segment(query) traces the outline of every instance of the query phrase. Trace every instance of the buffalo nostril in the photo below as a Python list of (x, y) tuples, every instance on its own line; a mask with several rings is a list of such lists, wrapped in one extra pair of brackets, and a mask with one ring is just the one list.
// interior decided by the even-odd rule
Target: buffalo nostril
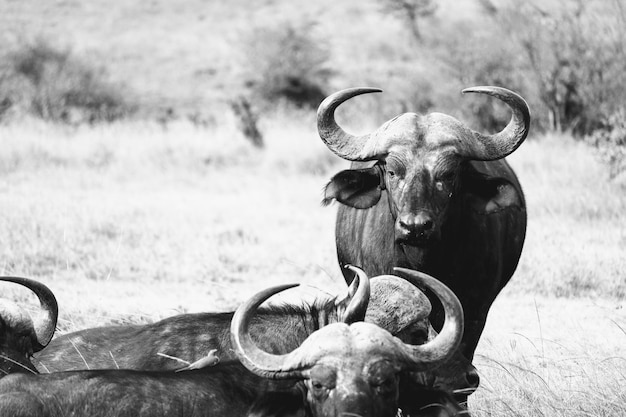
[(473, 371), (468, 371), (466, 375), (466, 378), (468, 385), (469, 388), (477, 389), (479, 385), (480, 381), (480, 378), (477, 371), (475, 370), (471, 370)]
[(423, 221), (421, 225), (422, 230), (427, 231), (429, 231), (433, 229), (434, 223), (431, 219), (427, 219)]
[(429, 214), (424, 212), (420, 212), (415, 216), (414, 221), (415, 229), (421, 232), (427, 232), (431, 231), (434, 227), (434, 222), (432, 218)]

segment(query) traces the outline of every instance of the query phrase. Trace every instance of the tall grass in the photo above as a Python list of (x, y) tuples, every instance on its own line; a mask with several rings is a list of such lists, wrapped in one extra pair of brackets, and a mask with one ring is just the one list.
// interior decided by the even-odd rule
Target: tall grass
[(524, 250), (518, 270), (509, 287), (509, 291), (569, 297), (605, 296), (621, 298), (626, 297), (626, 282), (623, 271), (626, 267), (626, 234), (623, 218), (626, 207), (626, 193), (623, 185), (610, 181), (608, 173), (587, 147), (579, 143), (568, 143), (569, 138), (561, 136), (549, 136), (540, 141), (531, 141), (525, 144), (509, 158), (519, 177), (527, 196), (528, 216), (528, 231)]
[[(333, 173), (347, 165), (330, 154), (316, 135), (312, 115), (303, 112), (298, 121), (277, 111), (272, 120), (265, 120), (266, 146), (261, 152), (239, 133), (234, 120), (226, 118), (221, 125), (205, 128), (181, 120), (164, 126), (153, 122), (128, 122), (73, 128), (39, 122), (0, 126), (0, 138), (4, 146), (0, 159), (0, 199), (1, 273), (31, 276), (51, 286), (61, 305), (60, 333), (104, 324), (149, 322), (180, 312), (231, 310), (256, 291), (277, 283), (302, 282), (331, 293), (344, 289), (334, 250), (334, 209), (320, 206), (322, 188)], [(558, 136), (527, 141), (510, 159), (525, 189), (529, 210), (528, 236), (518, 271), (492, 309), (476, 358), (483, 385), (469, 403), (478, 415), (529, 416), (554, 415), (620, 415), (623, 407), (626, 367), (622, 350), (626, 317), (623, 308), (626, 234), (624, 217), (626, 198), (622, 188), (608, 180), (606, 173), (584, 146)], [(37, 304), (28, 292), (3, 283), (2, 294), (25, 305)]]
[[(247, 282), (251, 273), (262, 281), (282, 276), (273, 270), (287, 259), (305, 269), (319, 263), (310, 272), (318, 279), (322, 269), (335, 278), (337, 274), (333, 247), (333, 210), (319, 207), (322, 188), (333, 173), (347, 165), (332, 155), (316, 136), (312, 117), (303, 115), (298, 121), (278, 113), (262, 127), (267, 133), (266, 149), (259, 151), (240, 134), (233, 119), (213, 128), (199, 128), (183, 120), (164, 127), (154, 122), (136, 122), (70, 129), (34, 121), (27, 126), (11, 125), (0, 127), (4, 148), (0, 160), (0, 198), (7, 209), (0, 222), (1, 234), (10, 237), (1, 248), (5, 272), (60, 278), (67, 283), (75, 281), (99, 283), (115, 280), (127, 282), (130, 290), (133, 282), (182, 282), (188, 279)], [(626, 284), (624, 280), (626, 233), (623, 220), (626, 200), (622, 187), (610, 180), (585, 147), (560, 136), (526, 142), (510, 159), (526, 191), (529, 216), (528, 234), (520, 265), (506, 292), (563, 297), (625, 298)], [(235, 306), (236, 300), (225, 301), (224, 305)], [(324, 254), (317, 260), (314, 253)]]
[[(561, 352), (554, 353), (554, 346), (549, 346), (550, 353), (540, 350), (542, 346), (522, 337), (518, 337), (510, 340), (509, 344), (501, 344), (478, 356), (476, 364), (481, 371), (482, 387), (470, 401), (472, 415), (483, 416), (551, 416), (560, 417), (617, 416), (626, 413), (626, 390), (624, 390), (626, 359), (622, 355), (612, 356), (605, 355), (602, 349), (597, 350), (562, 347)], [(597, 345), (592, 347), (598, 349)]]

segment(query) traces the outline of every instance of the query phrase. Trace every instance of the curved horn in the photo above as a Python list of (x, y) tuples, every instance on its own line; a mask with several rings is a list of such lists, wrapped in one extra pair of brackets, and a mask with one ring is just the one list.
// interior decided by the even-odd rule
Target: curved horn
[(362, 161), (376, 159), (376, 138), (371, 134), (356, 136), (350, 134), (344, 131), (335, 121), (334, 112), (338, 106), (349, 99), (362, 94), (383, 92), (376, 88), (360, 87), (341, 90), (341, 91), (334, 93), (323, 100), (318, 109), (317, 116), (317, 124), (319, 136), (329, 149), (342, 158), (354, 161)]
[(52, 338), (54, 334), (58, 317), (58, 305), (55, 297), (51, 290), (46, 286), (38, 281), (22, 277), (4, 276), (0, 276), (0, 281), (12, 282), (23, 286), (31, 290), (38, 298), (44, 314), (34, 323), (35, 334), (37, 343), (33, 347), (35, 352), (39, 351), (46, 347)]
[(413, 346), (404, 344), (403, 349), (411, 358), (413, 367), (418, 370), (422, 370), (446, 359), (456, 351), (462, 339), (464, 326), (464, 319), (462, 307), (456, 295), (445, 285), (433, 277), (424, 273), (404, 268), (395, 267), (394, 271), (415, 285), (420, 285), (425, 287), (432, 291), (440, 300), (443, 306), (445, 315), (445, 323), (440, 333), (432, 340), (422, 345)]
[(477, 86), (462, 90), (462, 93), (477, 93), (486, 94), (497, 98), (505, 102), (512, 112), (511, 118), (508, 124), (501, 132), (491, 135), (486, 135), (472, 131), (473, 135), (473, 139), (468, 152), (467, 157), (474, 160), (478, 160), (487, 161), (500, 159), (506, 157), (518, 148), (527, 136), (530, 123), (530, 113), (528, 105), (524, 99), (516, 93), (507, 89), (501, 87), (487, 86)]
[(305, 366), (297, 361), (292, 360), (297, 356), (298, 349), (286, 354), (279, 355), (271, 354), (260, 349), (252, 339), (249, 330), (250, 323), (257, 308), (266, 300), (272, 296), (287, 289), (295, 287), (300, 284), (288, 284), (269, 288), (257, 293), (237, 309), (232, 319), (231, 326), (231, 342), (235, 349), (235, 352), (242, 364), (252, 372), (262, 377), (274, 379), (293, 378), (301, 378), (302, 370)]
[(351, 265), (344, 266), (357, 274), (350, 287), (357, 281), (357, 286), (350, 302), (346, 308), (340, 319), (343, 322), (349, 324), (355, 322), (364, 320), (370, 297), (370, 285), (369, 278), (365, 272), (361, 269)]

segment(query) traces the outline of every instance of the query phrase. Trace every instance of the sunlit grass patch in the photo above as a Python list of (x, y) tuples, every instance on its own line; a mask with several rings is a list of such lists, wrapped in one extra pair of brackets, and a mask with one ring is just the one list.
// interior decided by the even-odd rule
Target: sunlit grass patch
[(548, 341), (529, 340), (520, 335), (505, 344), (501, 343), (477, 357), (476, 362), (481, 374), (481, 388), (471, 403), (472, 415), (483, 416), (578, 416), (582, 417), (597, 416), (616, 416), (626, 414), (626, 356), (605, 356), (604, 350), (598, 345), (588, 349), (570, 345), (555, 344)]
[(528, 212), (528, 231), (519, 267), (511, 282), (510, 291), (523, 291), (530, 294), (546, 294), (566, 297), (605, 296), (623, 298), (626, 294), (626, 280), (623, 273), (626, 268), (626, 229), (623, 217), (626, 212), (626, 191), (620, 184), (610, 181), (608, 174), (587, 146), (581, 143), (572, 142), (569, 137), (549, 136), (524, 143), (509, 159), (519, 178), (526, 195)]

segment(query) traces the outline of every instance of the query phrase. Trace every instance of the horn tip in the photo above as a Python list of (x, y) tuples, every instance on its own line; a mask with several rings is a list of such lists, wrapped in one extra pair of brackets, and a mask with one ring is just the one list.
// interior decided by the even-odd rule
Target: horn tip
[(517, 93), (513, 91), (503, 87), (493, 86), (476, 86), (472, 87), (468, 87), (460, 91), (464, 94), (469, 93), (480, 93), (485, 94), (496, 97), (506, 102), (511, 101), (521, 101), (527, 108), (528, 106), (524, 99)]
[(355, 272), (359, 271), (363, 270), (362, 269), (358, 267), (351, 264), (346, 264), (345, 263), (344, 268), (349, 269)]
[(485, 86), (475, 86), (473, 87), (469, 87), (462, 90), (461, 93), (465, 94), (468, 93), (483, 93), (487, 92), (492, 91), (495, 89), (501, 89), (501, 87)]
[(347, 91), (349, 91), (358, 92), (360, 96), (360, 94), (373, 93), (382, 93), (383, 91), (382, 89), (375, 87), (354, 87), (346, 90)]

